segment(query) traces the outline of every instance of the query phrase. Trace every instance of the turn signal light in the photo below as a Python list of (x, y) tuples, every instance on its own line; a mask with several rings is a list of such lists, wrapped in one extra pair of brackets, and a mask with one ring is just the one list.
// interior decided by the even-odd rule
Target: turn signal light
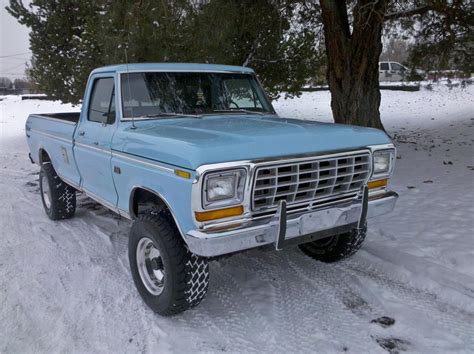
[(373, 181), (368, 182), (368, 189), (373, 189), (387, 186), (388, 182), (388, 179), (383, 179), (379, 180)]
[(243, 213), (243, 206), (235, 206), (237, 207), (233, 207), (224, 209), (215, 210), (200, 212), (195, 212), (195, 216), (197, 221), (201, 222), (213, 220), (222, 218), (235, 216), (242, 215)]
[(175, 176), (176, 175), (183, 178), (188, 179), (192, 178), (191, 177), (191, 173), (189, 172), (177, 169), (173, 172), (175, 172)]

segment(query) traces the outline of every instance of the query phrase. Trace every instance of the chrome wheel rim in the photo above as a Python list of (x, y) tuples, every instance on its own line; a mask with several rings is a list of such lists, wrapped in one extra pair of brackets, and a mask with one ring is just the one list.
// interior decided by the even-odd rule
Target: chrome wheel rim
[(156, 296), (162, 293), (164, 286), (164, 276), (165, 276), (163, 264), (160, 252), (155, 246), (151, 239), (144, 237), (138, 243), (136, 251), (136, 257), (139, 274), (143, 284), (150, 293)]
[(51, 193), (50, 189), (49, 184), (44, 174), (42, 174), (41, 178), (42, 196), (46, 207), (48, 210), (51, 206)]

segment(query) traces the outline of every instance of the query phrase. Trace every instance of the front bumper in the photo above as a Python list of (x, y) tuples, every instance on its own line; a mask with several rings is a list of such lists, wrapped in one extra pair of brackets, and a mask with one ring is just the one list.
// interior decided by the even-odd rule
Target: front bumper
[(344, 203), (306, 212), (287, 215), (285, 202), (281, 202), (275, 215), (271, 219), (253, 221), (241, 228), (220, 232), (205, 232), (198, 230), (192, 230), (185, 235), (185, 240), (191, 252), (201, 256), (210, 257), (227, 254), (270, 244), (274, 244), (276, 249), (308, 242), (347, 232), (359, 227), (365, 223), (365, 219), (385, 214), (393, 210), (399, 195), (394, 192), (387, 192), (370, 200), (366, 189), (361, 198)]

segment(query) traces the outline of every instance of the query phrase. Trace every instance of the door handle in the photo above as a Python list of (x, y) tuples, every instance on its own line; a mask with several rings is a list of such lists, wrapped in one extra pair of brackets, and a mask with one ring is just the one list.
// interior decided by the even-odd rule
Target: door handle
[(98, 146), (100, 144), (97, 142), (93, 142), (94, 145)]
[(85, 135), (85, 131), (80, 131), (79, 134), (80, 136), (84, 136)]

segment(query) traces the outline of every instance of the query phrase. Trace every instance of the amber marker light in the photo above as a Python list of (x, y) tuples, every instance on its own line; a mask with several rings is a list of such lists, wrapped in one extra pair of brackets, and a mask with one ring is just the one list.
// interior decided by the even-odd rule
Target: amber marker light
[(202, 222), (229, 217), (241, 215), (243, 214), (243, 206), (237, 206), (235, 207), (227, 208), (223, 209), (215, 210), (200, 212), (195, 212), (195, 216), (197, 221)]
[(387, 186), (388, 182), (388, 179), (383, 179), (379, 180), (373, 181), (368, 182), (368, 189), (373, 189)]
[(175, 172), (175, 176), (176, 175), (183, 178), (188, 179), (192, 178), (191, 177), (191, 173), (189, 172), (177, 169), (173, 172)]

